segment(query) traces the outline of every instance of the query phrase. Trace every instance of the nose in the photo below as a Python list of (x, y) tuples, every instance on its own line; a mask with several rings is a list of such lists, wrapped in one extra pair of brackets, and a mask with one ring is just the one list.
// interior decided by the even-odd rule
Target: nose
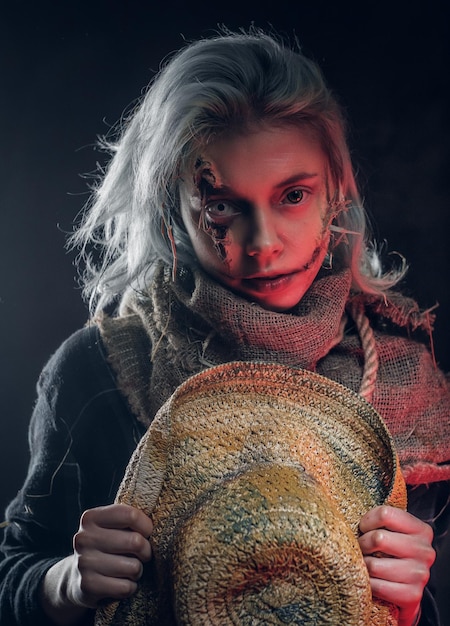
[(270, 257), (279, 254), (283, 248), (283, 244), (277, 229), (276, 217), (270, 212), (255, 210), (249, 225), (246, 247), (246, 253), (252, 257)]

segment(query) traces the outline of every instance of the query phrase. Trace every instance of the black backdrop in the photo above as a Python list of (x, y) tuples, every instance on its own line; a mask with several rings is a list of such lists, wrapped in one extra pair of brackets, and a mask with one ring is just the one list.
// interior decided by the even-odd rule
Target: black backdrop
[(320, 62), (332, 87), (339, 94), (351, 121), (351, 146), (376, 236), (406, 257), (411, 267), (404, 289), (418, 297), (423, 307), (440, 304), (434, 339), (437, 359), (443, 369), (450, 370), (450, 357), (448, 276), (450, 267), (448, 250), (450, 179), (450, 134), (449, 13), (446, 1), (334, 2), (243, 2), (231, 8), (224, 3), (79, 0), (75, 2), (19, 2), (3, 7), (0, 23), (0, 338), (0, 506), (1, 510), (23, 482), (28, 458), (26, 430), (34, 399), (34, 384), (44, 363), (61, 341), (86, 321), (87, 313), (76, 285), (73, 258), (64, 251), (65, 234), (87, 198), (87, 180), (81, 175), (92, 171), (104, 157), (93, 148), (98, 134), (104, 134), (141, 92), (164, 57), (187, 41), (211, 33), (220, 22), (233, 29), (252, 24), (297, 37), (306, 53)]

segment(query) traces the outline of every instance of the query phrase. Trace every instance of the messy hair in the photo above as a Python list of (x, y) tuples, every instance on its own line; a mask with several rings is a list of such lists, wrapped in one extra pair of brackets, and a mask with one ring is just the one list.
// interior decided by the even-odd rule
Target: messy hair
[(356, 184), (346, 139), (346, 126), (341, 107), (327, 85), (317, 64), (297, 49), (258, 29), (253, 28), (248, 32), (223, 32), (187, 45), (167, 61), (127, 120), (121, 122), (114, 140), (104, 138), (103, 145), (111, 152), (111, 159), (94, 188), (80, 224), (70, 239), (70, 245), (80, 248), (78, 260), (84, 264), (83, 287), (92, 311), (101, 309), (121, 297), (128, 287), (142, 289), (147, 284), (156, 261), (161, 260), (168, 264), (189, 265), (196, 264), (196, 257), (180, 216), (179, 197), (180, 173), (193, 167), (202, 147), (225, 133), (244, 131), (256, 124), (293, 125), (310, 129), (319, 142), (327, 159), (330, 183), (330, 202), (345, 198), (345, 208), (337, 213), (331, 228), (335, 243), (334, 257), (339, 265), (352, 268), (354, 290), (377, 294), (381, 294), (399, 280), (405, 270), (383, 272), (376, 247), (370, 240), (365, 212)]

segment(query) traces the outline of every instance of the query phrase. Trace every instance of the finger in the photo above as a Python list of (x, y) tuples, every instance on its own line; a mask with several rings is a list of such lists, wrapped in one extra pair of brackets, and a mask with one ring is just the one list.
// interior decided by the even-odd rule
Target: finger
[(426, 541), (423, 538), (390, 531), (383, 528), (379, 528), (365, 533), (358, 538), (358, 541), (363, 555), (370, 555), (375, 553), (379, 553), (400, 559), (406, 559), (410, 558), (423, 563), (430, 568), (435, 559), (435, 552), (432, 546)]
[(81, 555), (78, 559), (78, 568), (82, 578), (98, 575), (107, 578), (122, 578), (137, 582), (141, 577), (143, 573), (143, 564), (139, 559), (124, 555), (114, 555), (92, 552), (87, 555)]
[(367, 556), (364, 559), (370, 578), (375, 578), (397, 583), (401, 583), (409, 585), (418, 585), (422, 590), (428, 582), (430, 574), (430, 570), (425, 563), (411, 559), (401, 559)]
[(431, 543), (433, 537), (433, 533), (430, 526), (412, 515), (408, 512), (394, 507), (382, 505), (374, 508), (369, 511), (361, 518), (359, 526), (361, 532), (364, 533), (379, 528), (383, 528), (405, 534), (410, 535), (423, 535)]
[(84, 576), (81, 582), (78, 596), (76, 599), (79, 604), (91, 608), (96, 608), (107, 600), (121, 600), (131, 596), (136, 592), (138, 583), (127, 578), (114, 578), (94, 572), (90, 572)]
[(88, 526), (92, 524), (106, 528), (120, 528), (124, 529), (128, 528), (133, 530), (148, 538), (151, 534), (153, 530), (153, 525), (151, 520), (145, 513), (134, 507), (123, 504), (116, 504), (103, 507), (98, 507), (84, 512), (81, 519), (81, 526)]
[(413, 616), (416, 613), (422, 599), (423, 589), (420, 585), (412, 585), (383, 580), (384, 579), (372, 578), (370, 582), (373, 595), (380, 599), (397, 605), (400, 609), (409, 608)]
[(85, 554), (89, 552), (97, 552), (105, 554), (118, 555), (128, 555), (136, 557), (142, 562), (146, 562), (151, 559), (152, 553), (150, 542), (144, 537), (140, 533), (129, 530), (119, 529), (120, 530), (96, 527), (93, 529), (83, 529), (74, 535), (73, 546), (75, 553), (80, 554)]

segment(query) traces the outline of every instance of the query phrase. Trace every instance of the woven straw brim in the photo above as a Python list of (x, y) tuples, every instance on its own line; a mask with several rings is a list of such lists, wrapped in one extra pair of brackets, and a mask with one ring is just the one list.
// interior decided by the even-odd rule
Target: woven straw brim
[[(369, 579), (356, 539), (360, 517), (372, 507), (385, 503), (406, 507), (405, 487), (390, 434), (376, 410), (356, 394), (338, 384), (311, 372), (272, 364), (236, 362), (216, 367), (194, 376), (180, 386), (159, 413), (132, 458), (117, 499), (138, 507), (152, 517), (154, 560), (147, 569), (135, 598), (106, 608), (97, 614), (98, 625), (183, 624), (279, 624), (292, 623), (380, 625), (395, 624), (391, 609), (371, 602)], [(289, 621), (289, 611), (302, 619)]]

